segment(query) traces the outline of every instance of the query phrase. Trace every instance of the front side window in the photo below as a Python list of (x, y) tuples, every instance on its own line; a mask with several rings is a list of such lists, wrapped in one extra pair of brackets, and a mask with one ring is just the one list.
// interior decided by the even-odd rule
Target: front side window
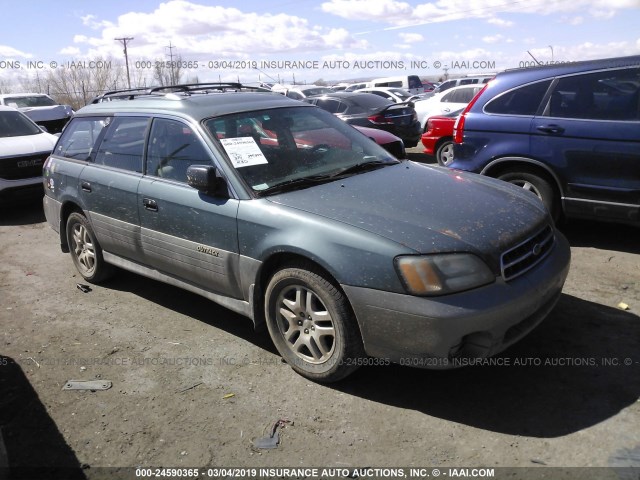
[(187, 168), (192, 165), (212, 165), (211, 157), (193, 130), (187, 125), (175, 120), (158, 118), (153, 121), (149, 139), (146, 174), (187, 183)]
[(67, 126), (64, 130), (58, 143), (55, 150), (55, 154), (59, 156), (85, 161), (89, 161), (95, 153), (98, 143), (102, 138), (102, 134), (106, 129), (112, 119), (111, 117), (75, 117)]
[(142, 117), (114, 117), (111, 121), (99, 147), (94, 161), (96, 164), (131, 171), (142, 172), (142, 160), (145, 140), (149, 119)]
[(292, 188), (330, 181), (343, 175), (354, 174), (361, 169), (376, 168), (397, 162), (389, 153), (352, 127), (320, 108), (304, 107), (291, 107), (227, 115), (205, 121), (205, 127), (226, 153), (230, 163), (251, 189), (258, 195), (266, 195), (280, 188)]
[(423, 88), (423, 85), (419, 77), (414, 75), (412, 75), (408, 77), (408, 88), (410, 89)]
[(640, 120), (640, 68), (625, 69), (564, 77), (559, 79), (551, 95), (548, 107), (548, 116), (567, 118), (605, 120)]
[(520, 115), (529, 116), (535, 115), (551, 83), (551, 79), (523, 86), (507, 92), (497, 97), (485, 106), (485, 113)]

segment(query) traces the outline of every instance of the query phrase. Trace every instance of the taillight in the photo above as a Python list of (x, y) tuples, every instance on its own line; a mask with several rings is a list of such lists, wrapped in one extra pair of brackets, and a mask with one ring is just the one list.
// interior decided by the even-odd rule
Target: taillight
[(426, 124), (425, 131), (430, 131), (433, 127), (433, 125), (432, 120), (428, 119)]
[(459, 144), (463, 143), (463, 135), (466, 113), (467, 109), (465, 109), (461, 115), (457, 118), (454, 124), (453, 137), (454, 143)]
[(383, 115), (379, 114), (376, 115), (368, 116), (368, 120), (375, 124), (393, 124), (393, 120), (387, 118)]
[(474, 97), (471, 101), (465, 108), (459, 117), (455, 120), (453, 135), (454, 143), (460, 144), (463, 143), (464, 129), (465, 122), (467, 113), (468, 113), (478, 99), (489, 85), (488, 82)]

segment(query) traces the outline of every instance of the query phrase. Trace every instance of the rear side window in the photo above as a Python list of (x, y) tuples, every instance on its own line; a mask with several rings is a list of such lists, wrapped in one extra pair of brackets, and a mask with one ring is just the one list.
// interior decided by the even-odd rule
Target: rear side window
[(441, 101), (444, 103), (469, 103), (473, 98), (477, 92), (478, 92), (479, 88), (463, 88), (453, 91), (444, 95)]
[(551, 83), (551, 80), (547, 80), (523, 86), (507, 92), (497, 97), (486, 105), (484, 109), (486, 113), (531, 116), (535, 115)]
[(149, 118), (131, 117), (118, 117), (113, 118), (104, 136), (96, 155), (94, 162), (98, 164), (130, 171), (142, 172), (142, 160), (146, 133), (149, 122)]
[(626, 69), (571, 76), (559, 79), (552, 93), (548, 108), (548, 116), (568, 118), (604, 120), (640, 120), (640, 68)]
[(67, 126), (64, 130), (58, 143), (55, 151), (55, 155), (85, 161), (89, 161), (92, 155), (95, 151), (96, 145), (101, 138), (104, 131), (109, 123), (110, 117), (75, 117)]

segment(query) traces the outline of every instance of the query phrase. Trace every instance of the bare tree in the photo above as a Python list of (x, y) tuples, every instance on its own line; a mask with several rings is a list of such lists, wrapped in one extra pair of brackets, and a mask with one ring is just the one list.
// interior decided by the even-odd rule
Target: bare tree
[(173, 85), (181, 83), (181, 79), (183, 74), (182, 67), (182, 57), (178, 55), (171, 61), (158, 60), (154, 62), (154, 79), (157, 84), (161, 86)]
[(98, 58), (93, 62), (94, 68), (58, 68), (49, 72), (47, 79), (48, 87), (48, 93), (60, 103), (71, 105), (73, 109), (78, 109), (90, 102), (92, 98), (106, 91), (124, 87), (125, 76), (122, 65), (117, 64), (111, 59)]

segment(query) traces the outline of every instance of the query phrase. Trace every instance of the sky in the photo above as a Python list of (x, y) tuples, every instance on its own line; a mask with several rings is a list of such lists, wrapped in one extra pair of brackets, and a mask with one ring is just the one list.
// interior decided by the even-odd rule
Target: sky
[[(0, 31), (0, 81), (9, 82), (53, 68), (109, 68), (124, 64), (123, 45), (115, 38), (132, 38), (128, 43), (129, 67), (143, 72), (157, 62), (181, 59), (185, 75), (204, 81), (270, 81), (310, 83), (321, 79), (332, 83), (365, 78), (413, 74), (436, 80), (448, 75), (491, 72), (533, 64), (534, 59), (542, 63), (561, 62), (640, 54), (640, 0), (295, 0), (253, 1), (174, 0), (108, 1), (66, 0), (59, 2), (22, 0), (3, 3), (3, 25)], [(88, 63), (100, 59), (104, 64)]]

